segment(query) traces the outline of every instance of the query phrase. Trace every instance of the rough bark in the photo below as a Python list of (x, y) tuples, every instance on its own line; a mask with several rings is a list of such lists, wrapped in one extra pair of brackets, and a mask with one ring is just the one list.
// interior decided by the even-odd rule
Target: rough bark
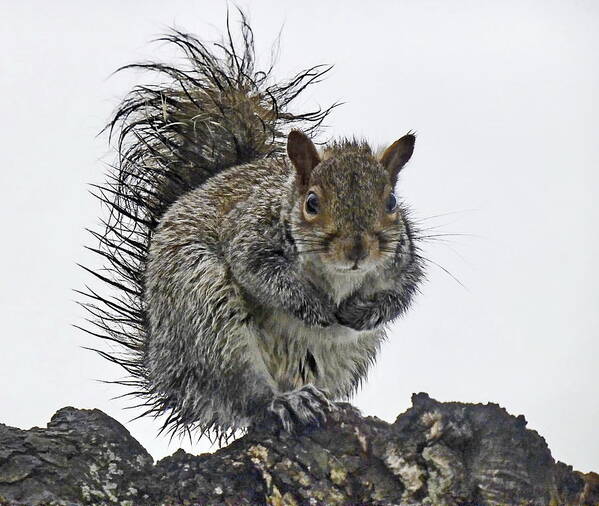
[(513, 417), (496, 404), (440, 403), (423, 394), (413, 395), (413, 405), (392, 424), (370, 417), (363, 418), (350, 404), (340, 404), (323, 429), (313, 429), (294, 436), (264, 432), (252, 432), (215, 453), (195, 456), (180, 450), (154, 465), (151, 457), (123, 426), (99, 410), (61, 409), (53, 416), (46, 429), (34, 428), (25, 431), (0, 424), (0, 504), (118, 504), (122, 505), (187, 504), (233, 505), (252, 504), (292, 505), (349, 504), (380, 505), (403, 504), (465, 505), (508, 504), (546, 505), (550, 504), (599, 505), (599, 474), (582, 474), (553, 459), (544, 439), (535, 431), (527, 429), (524, 416)]

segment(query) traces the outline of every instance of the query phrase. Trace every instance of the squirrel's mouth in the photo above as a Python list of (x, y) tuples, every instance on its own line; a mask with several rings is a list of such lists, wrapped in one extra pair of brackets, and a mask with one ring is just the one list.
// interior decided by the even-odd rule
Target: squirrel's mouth
[(356, 263), (354, 265), (346, 266), (333, 266), (334, 271), (348, 275), (356, 275), (363, 274), (368, 271), (373, 267), (368, 263), (364, 263), (360, 264)]

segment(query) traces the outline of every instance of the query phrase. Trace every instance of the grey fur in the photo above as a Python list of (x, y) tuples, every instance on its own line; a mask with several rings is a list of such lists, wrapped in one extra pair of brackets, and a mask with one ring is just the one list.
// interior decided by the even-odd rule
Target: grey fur
[[(122, 353), (98, 352), (126, 369), (131, 378), (120, 382), (134, 389), (130, 394), (143, 398), (147, 414), (167, 416), (163, 427), (174, 431), (213, 430), (222, 435), (269, 417), (285, 430), (322, 420), (334, 399), (350, 397), (365, 378), (385, 336), (385, 325), (405, 312), (423, 274), (407, 210), (400, 206), (393, 220), (382, 224), (384, 201), (409, 153), (389, 151), (379, 159), (366, 143), (343, 139), (330, 144), (320, 155), (305, 135), (295, 132), (294, 137), (303, 141), (293, 156), (301, 156), (302, 146), (312, 147), (299, 178), (297, 168), (284, 153), (286, 134), (293, 126), (313, 135), (332, 108), (294, 115), (286, 108), (305, 88), (328, 71), (327, 67), (313, 67), (285, 82), (271, 83), (269, 71), (255, 70), (252, 32), (242, 13), (240, 49), (230, 35), (214, 49), (190, 35), (176, 32), (164, 39), (183, 49), (191, 67), (184, 69), (159, 63), (136, 65), (172, 79), (170, 83), (135, 88), (119, 107), (109, 129), (118, 131), (119, 160), (98, 195), (110, 210), (104, 233), (93, 233), (101, 245), (93, 249), (109, 261), (108, 268), (93, 274), (111, 287), (110, 296), (90, 288), (84, 294), (91, 300), (84, 304), (96, 329), (88, 332), (121, 345)], [(308, 184), (322, 189), (327, 219), (322, 225), (309, 224), (302, 213)], [(413, 147), (414, 137), (402, 137)]]
[[(348, 398), (363, 381), (385, 335), (384, 326), (407, 308), (422, 273), (405, 212), (395, 228), (394, 251), (371, 270), (360, 274), (336, 274), (315, 255), (302, 255), (303, 241), (308, 237), (299, 224), (303, 202), (298, 199), (294, 169), (284, 158), (233, 167), (209, 180), (205, 185), (181, 197), (164, 215), (151, 242), (146, 279), (146, 304), (149, 320), (148, 358), (150, 378), (161, 395), (172, 400), (172, 406), (186, 423), (214, 424), (223, 430), (244, 426), (260, 418), (269, 410), (279, 417), (284, 428), (292, 427), (292, 421), (307, 423), (320, 418), (323, 402), (309, 392), (312, 386), (327, 392), (331, 399)], [(370, 225), (372, 208), (380, 204), (374, 189), (386, 172), (372, 156), (346, 142), (338, 150), (338, 154), (315, 169), (314, 176), (324, 178), (338, 193), (330, 197), (339, 213), (335, 218), (339, 233), (350, 235)], [(312, 399), (305, 402), (289, 400), (294, 396)], [(361, 188), (352, 187), (350, 183), (359, 179)]]

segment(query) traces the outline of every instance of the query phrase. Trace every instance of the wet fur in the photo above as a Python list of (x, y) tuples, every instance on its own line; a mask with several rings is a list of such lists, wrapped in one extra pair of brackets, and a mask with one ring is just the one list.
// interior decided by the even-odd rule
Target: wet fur
[[(330, 272), (326, 265), (312, 256), (302, 256), (298, 245), (306, 236), (303, 228), (292, 226), (302, 216), (294, 170), (288, 160), (281, 159), (234, 167), (214, 177), (201, 187), (181, 197), (167, 212), (159, 224), (151, 244), (146, 279), (147, 306), (150, 326), (148, 357), (150, 379), (164, 398), (171, 399), (181, 418), (192, 423), (199, 418), (225, 428), (241, 426), (263, 416), (272, 400), (307, 385), (314, 385), (335, 399), (350, 397), (364, 380), (385, 336), (384, 325), (401, 314), (410, 301), (421, 275), (418, 259), (410, 253), (413, 243), (404, 224), (395, 226), (405, 242), (396, 241), (394, 252), (375, 269), (356, 275)], [(367, 298), (390, 290), (398, 294), (403, 304), (400, 308), (375, 307), (363, 328), (355, 330), (337, 322), (336, 312), (361, 296)], [(334, 182), (338, 190), (346, 189), (346, 181), (341, 177)], [(345, 214), (344, 228), (351, 225), (352, 215)], [(174, 377), (185, 379), (185, 389), (177, 379), (173, 382)], [(352, 167), (362, 167), (352, 160)]]
[[(295, 126), (313, 135), (332, 108), (295, 115), (287, 107), (309, 85), (327, 72), (328, 67), (313, 67), (284, 82), (272, 83), (269, 68), (262, 72), (255, 67), (252, 31), (242, 14), (240, 45), (231, 36), (212, 47), (185, 33), (174, 32), (163, 39), (183, 50), (189, 65), (184, 69), (160, 63), (132, 65), (161, 75), (165, 84), (137, 87), (121, 104), (108, 128), (117, 142), (119, 158), (96, 195), (109, 207), (104, 230), (91, 232), (99, 244), (91, 248), (107, 261), (106, 270), (91, 271), (107, 289), (86, 288), (84, 306), (90, 314), (88, 332), (118, 345), (120, 351), (95, 350), (123, 367), (130, 377), (122, 381), (152, 416), (165, 415), (164, 429), (172, 431), (214, 430), (221, 435), (254, 422), (269, 406), (289, 429), (293, 410), (306, 420), (316, 417), (328, 402), (312, 384), (335, 398), (349, 397), (364, 379), (385, 336), (384, 326), (405, 311), (422, 275), (407, 212), (402, 207), (397, 225), (379, 232), (386, 261), (363, 275), (333, 273), (308, 249), (316, 243), (322, 250), (331, 239), (324, 230), (308, 229), (299, 217), (304, 196), (296, 184), (296, 171), (285, 155), (286, 132)], [(357, 201), (351, 186), (363, 181), (356, 172), (362, 159), (374, 164), (370, 148), (364, 143), (342, 140), (328, 147), (323, 159), (346, 166), (353, 163), (354, 172), (331, 171), (329, 184), (348, 193), (339, 194), (329, 227), (338, 228), (365, 218), (351, 210), (370, 206), (371, 201)]]

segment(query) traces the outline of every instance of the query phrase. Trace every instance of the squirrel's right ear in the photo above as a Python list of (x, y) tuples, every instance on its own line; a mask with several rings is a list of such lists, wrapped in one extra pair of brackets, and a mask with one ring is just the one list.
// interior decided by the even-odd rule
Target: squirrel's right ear
[(409, 133), (396, 141), (384, 151), (380, 161), (390, 174), (393, 185), (395, 185), (399, 173), (403, 167), (409, 160), (413, 153), (415, 142), (415, 136), (413, 133)]
[(287, 147), (287, 152), (290, 159), (296, 169), (300, 186), (307, 186), (309, 182), (311, 172), (316, 165), (321, 161), (316, 148), (308, 136), (298, 130), (293, 130), (288, 134)]

